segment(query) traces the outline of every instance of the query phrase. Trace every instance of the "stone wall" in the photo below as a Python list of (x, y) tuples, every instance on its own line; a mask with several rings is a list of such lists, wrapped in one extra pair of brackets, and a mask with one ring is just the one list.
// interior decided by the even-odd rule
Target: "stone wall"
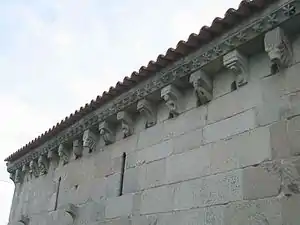
[[(54, 156), (46, 175), (33, 178), (28, 175), (24, 177), (24, 182), (16, 184), (10, 219), (12, 224), (24, 215), (30, 220), (29, 225), (54, 224), (72, 224), (81, 225), (86, 224), (109, 225), (181, 225), (186, 224), (209, 225), (248, 225), (252, 224), (271, 225), (299, 225), (300, 193), (300, 39), (297, 35), (292, 39), (293, 61), (289, 67), (274, 74), (270, 73), (270, 60), (266, 52), (260, 51), (248, 58), (249, 79), (247, 84), (233, 91), (232, 86), (235, 76), (224, 68), (216, 73), (213, 80), (213, 99), (208, 103), (197, 107), (195, 94), (191, 88), (182, 92), (180, 114), (169, 119), (169, 108), (161, 101), (157, 107), (157, 124), (145, 130), (145, 118), (139, 114), (134, 117), (134, 133), (124, 139), (121, 127), (117, 127), (116, 142), (107, 146), (102, 139), (98, 139), (95, 150), (91, 153), (83, 149), (83, 156), (78, 158), (72, 156), (66, 164)], [(124, 152), (126, 155), (124, 169)]]

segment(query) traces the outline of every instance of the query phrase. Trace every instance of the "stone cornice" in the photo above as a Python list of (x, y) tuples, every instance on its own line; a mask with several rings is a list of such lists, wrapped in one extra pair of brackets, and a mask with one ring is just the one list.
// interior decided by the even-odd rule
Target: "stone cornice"
[(276, 5), (272, 5), (260, 14), (254, 17), (223, 35), (205, 46), (201, 47), (198, 51), (178, 61), (168, 68), (161, 71), (142, 83), (91, 113), (36, 149), (30, 152), (13, 162), (8, 163), (8, 172), (12, 172), (33, 160), (37, 160), (40, 155), (47, 155), (49, 151), (57, 149), (59, 145), (75, 139), (85, 131), (100, 124), (100, 122), (105, 121), (107, 117), (114, 115), (123, 110), (152, 93), (172, 83), (178, 79), (187, 76), (213, 61), (219, 58), (256, 37), (264, 34), (268, 31), (286, 21), (299, 14), (300, 10), (300, 0), (293, 0), (280, 6)]

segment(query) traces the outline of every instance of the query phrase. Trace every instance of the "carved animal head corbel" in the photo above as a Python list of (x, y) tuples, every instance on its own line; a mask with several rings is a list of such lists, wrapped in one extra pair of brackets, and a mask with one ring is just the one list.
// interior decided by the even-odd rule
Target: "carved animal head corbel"
[(38, 163), (39, 175), (42, 176), (46, 174), (47, 174), (49, 167), (49, 163), (47, 157), (43, 155), (40, 155), (38, 159)]
[(65, 144), (60, 144), (58, 148), (58, 155), (60, 159), (60, 160), (64, 166), (67, 162), (68, 163), (70, 155), (69, 151), (68, 151), (64, 145)]
[(180, 103), (180, 99), (182, 95), (177, 88), (173, 85), (169, 85), (161, 89), (161, 96), (164, 100), (166, 105), (169, 110), (169, 118), (173, 118), (179, 115), (181, 108)]
[(75, 157), (75, 159), (77, 159), (81, 157), (82, 155), (83, 148), (82, 143), (81, 141), (77, 139), (78, 140), (74, 140), (73, 143), (73, 153)]
[(213, 89), (213, 85), (211, 77), (208, 76), (204, 71), (200, 70), (199, 70), (191, 74), (189, 81), (193, 86), (194, 88), (194, 92), (196, 96), (197, 100), (197, 106), (203, 105), (207, 103), (212, 100), (213, 96), (212, 93)]
[(107, 145), (111, 144), (115, 142), (115, 131), (113, 127), (109, 122), (105, 121), (104, 121), (99, 124), (99, 129), (100, 135), (103, 139), (106, 145)]
[(92, 152), (96, 149), (97, 137), (97, 136), (92, 130), (88, 129), (89, 130), (85, 130), (83, 134), (83, 149), (90, 153)]
[(33, 177), (38, 177), (39, 173), (38, 172), (38, 168), (37, 164), (35, 160), (31, 160), (29, 164), (29, 173), (33, 179)]
[(248, 83), (248, 61), (246, 57), (241, 53), (237, 50), (234, 50), (228, 53), (229, 54), (224, 55), (223, 59), (223, 63), (225, 67), (231, 71), (236, 76), (235, 80), (236, 86), (237, 88), (242, 86)]
[(17, 183), (21, 183), (23, 181), (24, 175), (21, 170), (22, 169), (16, 169), (14, 176), (14, 182)]
[(125, 138), (133, 134), (134, 129), (133, 126), (133, 122), (131, 117), (128, 112), (122, 111), (121, 111), (117, 113), (117, 120), (121, 122), (122, 129), (124, 137)]
[(292, 60), (292, 50), (291, 45), (288, 39), (283, 30), (279, 27), (276, 28), (270, 31), (265, 34), (264, 41), (265, 51), (267, 52), (271, 62), (271, 73), (273, 74), (289, 66)]
[(149, 100), (143, 99), (139, 101), (138, 100), (137, 106), (137, 110), (142, 114), (143, 114), (146, 119), (145, 128), (148, 128), (155, 125), (157, 121), (157, 112), (154, 106)]

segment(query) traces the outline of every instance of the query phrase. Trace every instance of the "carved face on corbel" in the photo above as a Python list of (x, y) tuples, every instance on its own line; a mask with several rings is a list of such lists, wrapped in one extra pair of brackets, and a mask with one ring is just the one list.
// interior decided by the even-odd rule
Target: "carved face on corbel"
[(115, 141), (115, 134), (114, 130), (111, 125), (107, 122), (103, 121), (105, 122), (100, 123), (99, 126), (99, 132), (101, 137), (103, 137), (103, 139), (106, 145), (111, 144)]
[(29, 167), (29, 172), (31, 175), (32, 176), (37, 177), (38, 175), (37, 166), (35, 161), (33, 159), (31, 162), (30, 160)]
[(60, 144), (58, 150), (58, 155), (63, 164), (63, 165), (67, 163), (69, 160), (69, 155), (66, 149), (63, 145), (64, 144)]
[(41, 176), (47, 174), (48, 170), (48, 162), (46, 158), (46, 157), (41, 155), (38, 159), (38, 163), (39, 173)]
[(83, 148), (88, 149), (89, 152), (93, 152), (95, 150), (96, 146), (96, 141), (97, 137), (96, 137), (95, 133), (90, 130), (86, 130), (85, 132), (84, 130), (83, 139)]
[(15, 183), (19, 183), (22, 182), (22, 177), (23, 179), (22, 172), (20, 169), (17, 169), (15, 172), (15, 178), (14, 179)]
[(74, 140), (73, 143), (73, 153), (75, 157), (75, 159), (77, 159), (81, 157), (82, 155), (82, 146), (79, 140)]

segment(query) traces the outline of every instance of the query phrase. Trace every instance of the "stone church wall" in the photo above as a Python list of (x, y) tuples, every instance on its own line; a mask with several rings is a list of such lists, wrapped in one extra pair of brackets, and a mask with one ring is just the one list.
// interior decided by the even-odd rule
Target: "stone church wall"
[[(182, 225), (186, 224), (209, 225), (248, 225), (252, 224), (275, 225), (299, 225), (300, 220), (300, 41), (300, 36), (294, 36), (291, 40), (293, 52), (293, 61), (289, 67), (275, 74), (270, 73), (270, 58), (263, 49), (248, 57), (248, 67), (249, 79), (247, 84), (233, 91), (232, 84), (236, 77), (224, 67), (213, 76), (213, 98), (209, 103), (196, 107), (197, 100), (192, 88), (185, 89), (179, 99), (180, 113), (173, 118), (169, 118), (169, 109), (162, 100), (157, 106), (157, 124), (145, 130), (145, 118), (138, 114), (133, 119), (133, 134), (123, 139), (122, 127), (117, 127), (116, 140), (113, 144), (105, 145), (104, 140), (98, 137), (95, 149), (91, 154), (87, 149), (83, 149), (82, 157), (76, 158), (73, 154), (65, 165), (55, 154), (50, 162), (48, 173), (33, 179), (28, 175), (24, 177), (24, 182), (16, 185), (10, 217), (11, 224), (23, 215), (28, 216), (30, 225), (53, 224), (59, 220), (60, 224), (93, 225)], [(73, 146), (64, 146), (71, 150)]]

